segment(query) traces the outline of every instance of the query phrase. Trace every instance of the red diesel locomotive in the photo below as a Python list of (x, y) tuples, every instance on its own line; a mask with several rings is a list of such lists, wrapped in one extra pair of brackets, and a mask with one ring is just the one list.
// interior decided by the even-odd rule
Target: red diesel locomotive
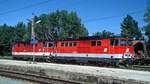
[(42, 60), (66, 62), (74, 62), (85, 63), (94, 62), (98, 63), (105, 62), (108, 60), (110, 62), (115, 61), (113, 60), (118, 61), (121, 59), (129, 59), (134, 58), (134, 48), (132, 45), (132, 39), (126, 38), (111, 38), (105, 39), (98, 37), (81, 37), (83, 38), (75, 39), (62, 40), (54, 41), (40, 41), (36, 44), (34, 46), (28, 42), (20, 42), (13, 45), (12, 50), (12, 54), (14, 59), (17, 59), (28, 60), (33, 58), (33, 54), (35, 56), (35, 60), (38, 61)]

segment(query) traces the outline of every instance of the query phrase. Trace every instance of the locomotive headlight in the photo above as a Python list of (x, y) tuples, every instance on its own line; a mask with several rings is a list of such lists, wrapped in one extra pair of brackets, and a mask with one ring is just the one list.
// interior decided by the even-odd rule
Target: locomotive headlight
[(108, 48), (104, 48), (104, 52), (107, 52), (108, 50)]
[(129, 52), (129, 48), (128, 49), (127, 47), (126, 52)]

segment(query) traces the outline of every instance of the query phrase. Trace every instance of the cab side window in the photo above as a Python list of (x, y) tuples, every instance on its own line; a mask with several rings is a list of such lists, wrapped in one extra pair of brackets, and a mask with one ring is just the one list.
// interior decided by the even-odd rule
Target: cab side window
[(96, 41), (92, 41), (91, 44), (91, 46), (96, 46)]
[(97, 46), (101, 46), (101, 41), (97, 41)]
[(65, 45), (66, 48), (68, 46), (68, 42), (66, 42)]
[(64, 47), (73, 47), (77, 46), (77, 42), (61, 42), (61, 46)]
[(115, 44), (113, 45), (118, 46), (119, 44), (119, 40), (115, 40)]
[(110, 45), (113, 46), (114, 44), (114, 40), (110, 40)]
[(63, 43), (62, 41), (61, 46), (64, 46), (64, 42)]
[(73, 43), (71, 42), (70, 41), (69, 46), (72, 47)]
[(77, 42), (73, 42), (73, 46), (77, 46)]
[(119, 44), (119, 40), (109, 40), (111, 41), (110, 44), (112, 46), (118, 46)]
[(53, 47), (53, 43), (48, 42), (48, 44), (47, 42), (48, 47)]
[(49, 48), (54, 46), (54, 43), (52, 42), (43, 42), (44, 47), (45, 47)]

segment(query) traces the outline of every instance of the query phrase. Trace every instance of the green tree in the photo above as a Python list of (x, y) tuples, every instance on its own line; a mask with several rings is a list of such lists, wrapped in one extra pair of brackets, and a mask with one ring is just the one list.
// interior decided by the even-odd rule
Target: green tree
[[(64, 10), (62, 11), (57, 11), (53, 13), (45, 14), (43, 14), (39, 16), (35, 16), (34, 18), (34, 22), (40, 20), (42, 21), (38, 24), (34, 24), (35, 29), (35, 33), (38, 39), (41, 40), (61, 40), (67, 38), (77, 38), (81, 36), (86, 36), (88, 35), (88, 31), (87, 30), (81, 22), (81, 20), (77, 15), (75, 12), (68, 12)], [(13, 26), (8, 26), (7, 24), (1, 25), (0, 26), (0, 55), (8, 55), (6, 54), (11, 53), (11, 50), (12, 46), (15, 42), (24, 41), (30, 40), (31, 34), (31, 22), (30, 22), (26, 25), (22, 22), (18, 22), (17, 25)]]
[(11, 26), (9, 26), (5, 24), (1, 26), (0, 27), (0, 40), (1, 38), (0, 43), (0, 55), (8, 55), (9, 54), (11, 50), (11, 46), (14, 42), (15, 32), (15, 28)]
[(51, 13), (47, 14), (43, 14), (38, 17), (37, 16), (34, 18), (35, 22), (39, 20), (41, 20), (41, 22), (40, 23), (35, 25), (35, 29), (36, 35), (38, 38), (38, 39), (43, 40), (61, 40), (67, 38), (77, 38), (82, 36), (86, 36), (88, 35), (88, 31), (87, 30), (81, 22), (81, 20), (77, 15), (75, 12), (70, 12), (70, 13), (64, 10), (60, 11), (56, 10), (58, 11)]
[(10, 55), (12, 46), (15, 42), (22, 41), (26, 41), (27, 39), (26, 33), (27, 35), (27, 30), (26, 25), (22, 22), (17, 22), (19, 23), (15, 26), (9, 26), (6, 24), (0, 26), (0, 40), (1, 38), (0, 43), (0, 55)]
[(144, 15), (144, 21), (148, 24), (145, 26), (144, 27), (145, 34), (148, 38), (148, 42), (150, 42), (150, 1), (147, 5), (147, 10), (145, 14)]
[(101, 36), (102, 33), (100, 32), (97, 32), (93, 33), (93, 36)]
[(127, 15), (124, 19), (122, 23), (121, 24), (121, 36), (123, 37), (130, 38), (134, 38), (139, 39), (141, 36), (141, 31), (139, 27), (138, 26), (138, 22), (133, 19), (130, 15)]
[(115, 34), (109, 31), (104, 30), (101, 32), (97, 32), (92, 35), (95, 36), (99, 36), (103, 38), (109, 38)]
[(28, 35), (27, 30), (27, 29), (26, 25), (22, 22), (18, 22), (16, 26), (15, 25), (16, 33), (15, 38), (13, 38), (17, 41), (25, 41), (30, 38), (28, 36), (27, 33)]

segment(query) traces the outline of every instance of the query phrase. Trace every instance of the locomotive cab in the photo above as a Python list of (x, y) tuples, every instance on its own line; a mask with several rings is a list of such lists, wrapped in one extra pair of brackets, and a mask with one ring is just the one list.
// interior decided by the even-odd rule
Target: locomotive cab
[(115, 38), (110, 40), (112, 41), (110, 43), (112, 47), (112, 53), (117, 54), (118, 54), (117, 58), (132, 58), (134, 55), (134, 49), (132, 45), (132, 39), (126, 38)]

